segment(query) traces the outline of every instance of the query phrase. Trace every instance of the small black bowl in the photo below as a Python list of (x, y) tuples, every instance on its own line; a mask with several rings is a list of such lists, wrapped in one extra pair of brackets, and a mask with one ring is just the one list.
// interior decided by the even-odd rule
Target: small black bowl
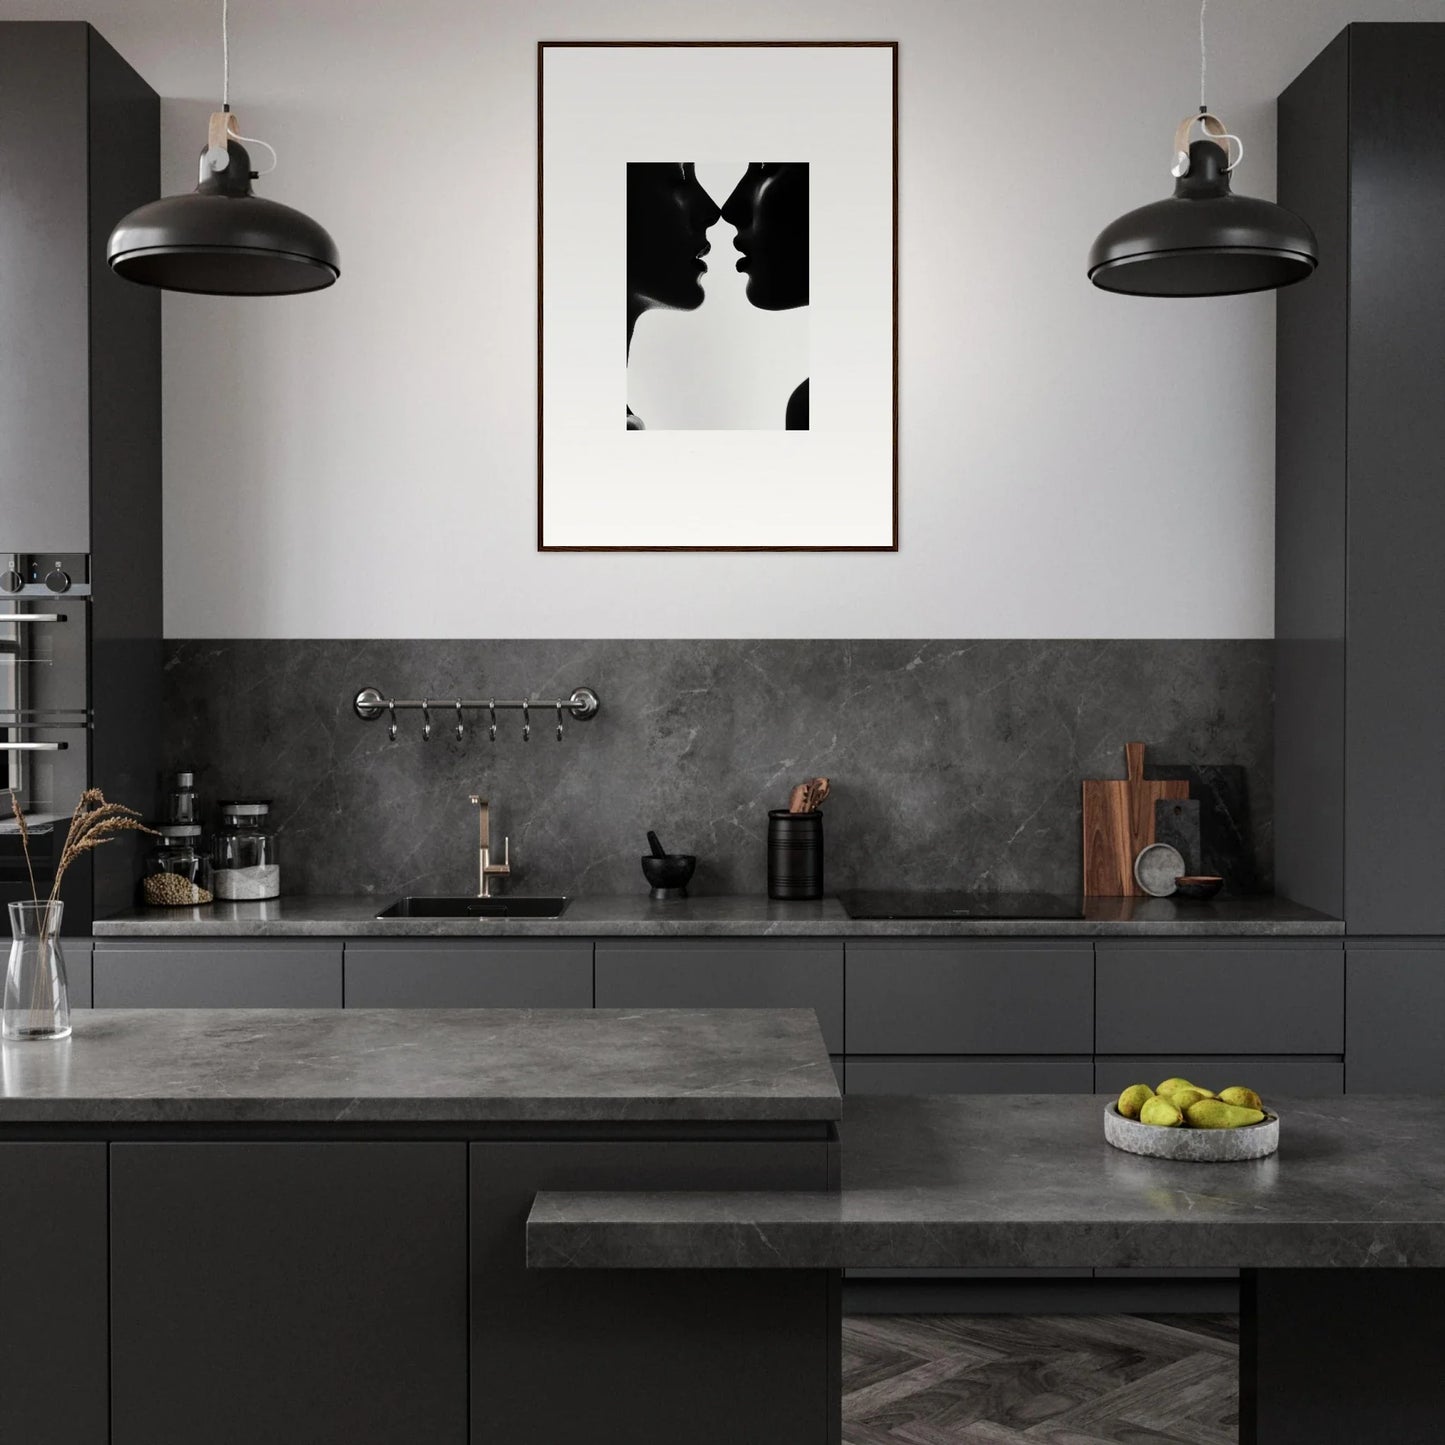
[(661, 857), (650, 855), (641, 855), (641, 863), (644, 874), (651, 887), (651, 896), (655, 899), (672, 899), (684, 897), (688, 894), (686, 886), (694, 872), (697, 860), (695, 855), (665, 855)]
[(1221, 891), (1225, 880), (1218, 875), (1185, 875), (1175, 878), (1175, 896), (1200, 901), (1211, 899)]

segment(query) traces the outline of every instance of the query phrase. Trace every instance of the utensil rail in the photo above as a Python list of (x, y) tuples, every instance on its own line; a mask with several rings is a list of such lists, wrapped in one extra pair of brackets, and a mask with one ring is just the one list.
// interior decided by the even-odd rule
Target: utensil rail
[(566, 698), (472, 698), (433, 696), (418, 698), (398, 698), (385, 695), (375, 687), (364, 687), (353, 698), (353, 710), (362, 721), (375, 721), (385, 714), (389, 716), (389, 734), (392, 741), (397, 739), (396, 713), (400, 711), (420, 711), (423, 715), (422, 740), (431, 738), (433, 711), (449, 720), (459, 741), (463, 738), (466, 726), (465, 715), (487, 713), (489, 738), (495, 743), (497, 734), (496, 714), (500, 711), (520, 711), (523, 715), (523, 741), (530, 740), (532, 710), (556, 715), (556, 740), (562, 741), (564, 712), (577, 721), (590, 721), (600, 711), (600, 700), (593, 688), (577, 687)]

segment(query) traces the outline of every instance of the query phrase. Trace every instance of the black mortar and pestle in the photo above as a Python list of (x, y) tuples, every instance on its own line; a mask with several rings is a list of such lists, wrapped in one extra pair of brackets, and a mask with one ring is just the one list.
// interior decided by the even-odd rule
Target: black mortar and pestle
[(669, 900), (687, 897), (687, 884), (693, 875), (697, 860), (695, 855), (667, 853), (654, 830), (648, 830), (647, 837), (652, 853), (640, 857), (644, 874), (651, 887), (651, 897), (655, 900)]

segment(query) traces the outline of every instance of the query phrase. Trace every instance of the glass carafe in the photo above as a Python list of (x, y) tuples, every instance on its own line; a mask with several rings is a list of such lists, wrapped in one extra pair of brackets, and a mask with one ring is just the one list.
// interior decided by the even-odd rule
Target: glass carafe
[(59, 936), (63, 911), (62, 902), (10, 902), (9, 912), (13, 938), (5, 982), (1, 1031), (6, 1041), (19, 1040), (65, 1039), (71, 1035), (67, 980)]

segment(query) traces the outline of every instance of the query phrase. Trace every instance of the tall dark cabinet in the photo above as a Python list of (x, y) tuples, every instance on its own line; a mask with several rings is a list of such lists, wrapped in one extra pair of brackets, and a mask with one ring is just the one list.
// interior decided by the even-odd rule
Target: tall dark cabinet
[(1319, 235), (1321, 260), (1315, 277), (1278, 297), (1276, 869), (1280, 892), (1347, 920), (1349, 1022), (1347, 1088), (1441, 1087), (1438, 1058), (1445, 1036), (1445, 897), (1440, 860), (1445, 828), (1445, 397), (1445, 289), (1439, 264), (1445, 221), (1445, 23), (1361, 23), (1348, 26), (1283, 94), (1279, 103), (1278, 191), (1281, 202), (1307, 216)]
[[(106, 241), (116, 219), (159, 193), (159, 101), (154, 91), (90, 25), (79, 22), (0, 22), (0, 405), (0, 615), (0, 744), (0, 788), (15, 787), (35, 814), (68, 811), (83, 786), (98, 785), (110, 796), (148, 809), (156, 788), (162, 655), (160, 308), (159, 293), (115, 278), (105, 262)], [(66, 933), (88, 932), (91, 917), (134, 902), (137, 844), (123, 840), (81, 861), (66, 891)], [(0, 897), (18, 897), (27, 888), (12, 836), (0, 837)], [(24, 611), (61, 615), (13, 622)]]

